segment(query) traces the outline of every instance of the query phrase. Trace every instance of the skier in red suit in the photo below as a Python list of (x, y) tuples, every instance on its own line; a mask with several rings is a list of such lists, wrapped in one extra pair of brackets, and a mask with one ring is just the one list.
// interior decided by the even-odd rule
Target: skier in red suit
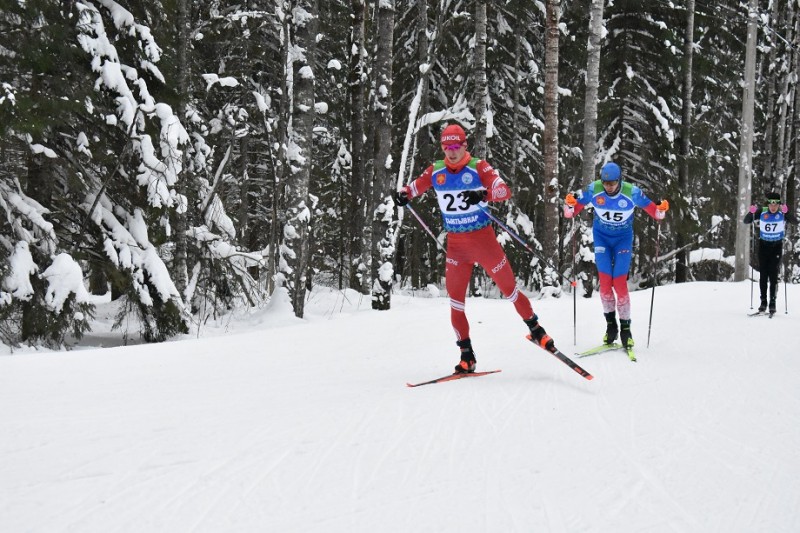
[(432, 164), (415, 180), (395, 193), (394, 198), (396, 205), (403, 206), (432, 187), (435, 191), (447, 233), (446, 288), (450, 297), (451, 321), (461, 353), (461, 361), (455, 368), (456, 373), (470, 373), (475, 371), (476, 361), (470, 338), (469, 325), (465, 312), (466, 294), (474, 263), (479, 264), (494, 281), (503, 295), (512, 302), (529, 329), (533, 340), (547, 350), (554, 349), (554, 342), (538, 322), (538, 317), (533, 311), (529, 300), (517, 287), (515, 275), (491, 225), (491, 221), (484, 210), (487, 202), (507, 201), (511, 196), (511, 191), (493, 167), (486, 161), (472, 157), (467, 151), (466, 134), (460, 126), (453, 124), (443, 130), (440, 139), (445, 158)]

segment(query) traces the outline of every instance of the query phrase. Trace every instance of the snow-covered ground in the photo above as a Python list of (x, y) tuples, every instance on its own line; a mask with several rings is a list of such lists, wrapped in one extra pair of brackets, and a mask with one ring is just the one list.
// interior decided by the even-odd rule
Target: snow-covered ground
[[(160, 344), (0, 356), (0, 532), (378, 532), (435, 531), (458, 532), (798, 532), (800, 526), (800, 286), (788, 286), (788, 311), (781, 286), (777, 316), (750, 318), (750, 281), (742, 283), (694, 283), (656, 288), (650, 347), (646, 348), (651, 290), (632, 293), (637, 364), (618, 351), (576, 360), (596, 376), (589, 382), (524, 339), (525, 327), (507, 300), (467, 299), (479, 369), (503, 369), (499, 374), (411, 389), (404, 384), (448, 374), (459, 357), (450, 326), (448, 299), (395, 295), (391, 312), (371, 312), (366, 297), (321, 290), (311, 293), (306, 321), (293, 318), (283, 302), (221, 328), (204, 327), (200, 337)], [(573, 299), (569, 297), (533, 301), (544, 326), (567, 355), (598, 344), (605, 328), (598, 299), (577, 298), (577, 346), (573, 345)], [(87, 338), (85, 345), (114, 342), (103, 333)]]

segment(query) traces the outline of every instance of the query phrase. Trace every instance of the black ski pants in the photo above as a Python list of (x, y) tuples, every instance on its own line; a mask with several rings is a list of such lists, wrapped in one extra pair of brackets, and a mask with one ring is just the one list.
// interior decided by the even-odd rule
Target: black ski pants
[(776, 298), (778, 282), (778, 275), (782, 253), (782, 241), (767, 241), (759, 239), (759, 244), (758, 255), (760, 276), (759, 283), (761, 302), (766, 304), (767, 300), (767, 290), (769, 284), (769, 299), (770, 303), (774, 303)]

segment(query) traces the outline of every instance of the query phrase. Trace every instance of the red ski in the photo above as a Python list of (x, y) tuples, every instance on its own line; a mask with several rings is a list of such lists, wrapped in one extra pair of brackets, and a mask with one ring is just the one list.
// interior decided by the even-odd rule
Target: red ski
[(500, 372), (501, 372), (501, 369), (496, 370), (468, 373), (456, 373), (435, 379), (415, 384), (407, 383), (407, 387), (415, 387), (432, 384), (456, 380), (464, 378), (477, 377)]
[(526, 338), (537, 346), (550, 353), (560, 360), (581, 376), (588, 380), (592, 380), (593, 376), (556, 348), (554, 346), (550, 349), (541, 346), (534, 341), (530, 335), (527, 335)]

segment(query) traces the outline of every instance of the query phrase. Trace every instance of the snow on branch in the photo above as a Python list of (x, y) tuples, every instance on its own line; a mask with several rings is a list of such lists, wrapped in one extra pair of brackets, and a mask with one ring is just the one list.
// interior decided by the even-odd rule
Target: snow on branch
[(2, 292), (0, 292), (0, 305), (8, 305), (15, 299), (25, 301), (29, 301), (35, 292), (29, 278), (38, 272), (38, 267), (35, 263), (29, 249), (27, 242), (21, 241), (16, 243), (13, 251), (9, 258), (9, 273), (2, 279)]
[(233, 245), (228, 242), (221, 236), (213, 233), (205, 226), (191, 227), (187, 235), (202, 243), (214, 259), (224, 261), (232, 270), (243, 289), (245, 295), (250, 301), (252, 305), (258, 305), (260, 302), (258, 282), (250, 274), (247, 268), (255, 266), (265, 267), (264, 257), (261, 253), (245, 252), (239, 250)]
[[(52, 223), (48, 222), (44, 217), (50, 211), (36, 201), (21, 192), (21, 188), (17, 182), (15, 191), (6, 182), (0, 182), (0, 207), (6, 212), (6, 220), (11, 226), (13, 233), (19, 240), (29, 243), (38, 242), (44, 238), (44, 251), (48, 253), (54, 253), (57, 237)], [(28, 229), (29, 224), (34, 227), (32, 231)]]
[[(152, 306), (153, 300), (148, 283), (155, 289), (161, 301), (165, 302), (171, 299), (182, 308), (182, 299), (172, 280), (168, 269), (149, 239), (146, 224), (141, 210), (137, 209), (131, 215), (118, 206), (113, 207), (108, 199), (103, 196), (91, 215), (92, 221), (99, 227), (103, 234), (103, 244), (106, 254), (115, 266), (122, 270), (130, 272), (132, 282), (142, 304)], [(89, 197), (83, 205), (84, 209), (89, 210), (94, 203), (94, 198)], [(118, 217), (124, 218), (124, 223), (120, 221)]]
[[(189, 142), (189, 136), (169, 105), (156, 102), (149, 91), (145, 80), (140, 77), (136, 69), (122, 63), (113, 42), (117, 38), (108, 35), (100, 11), (89, 2), (79, 3), (78, 41), (83, 50), (91, 56), (91, 67), (98, 75), (95, 85), (95, 91), (105, 90), (115, 95), (116, 108), (115, 112), (125, 129), (130, 132), (134, 150), (141, 158), (136, 178), (139, 184), (147, 189), (149, 203), (155, 207), (185, 206), (186, 202), (173, 189), (181, 169), (182, 152), (180, 146)], [(163, 77), (153, 63), (160, 59), (160, 51), (147, 27), (135, 23), (131, 13), (112, 0), (98, 0), (109, 12), (115, 27), (124, 34), (137, 38), (143, 55), (139, 60), (139, 66), (163, 82)], [(147, 119), (160, 121), (160, 129), (157, 144), (145, 131)]]

